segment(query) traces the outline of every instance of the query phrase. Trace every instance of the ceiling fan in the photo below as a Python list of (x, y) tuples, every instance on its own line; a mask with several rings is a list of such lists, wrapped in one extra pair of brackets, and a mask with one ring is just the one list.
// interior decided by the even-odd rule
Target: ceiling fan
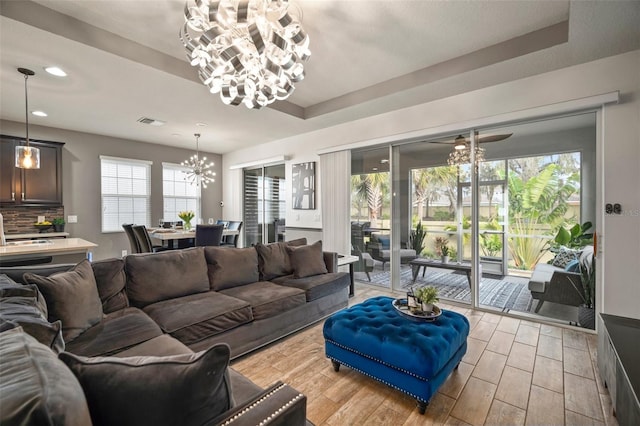
[[(433, 141), (429, 142), (444, 144), (454, 144), (454, 148), (457, 150), (461, 150), (466, 148), (470, 144), (470, 140), (466, 138), (460, 134), (455, 139), (451, 140)], [(478, 137), (479, 132), (475, 131), (478, 143), (497, 142), (506, 139), (513, 135), (513, 133), (507, 134), (490, 135), (488, 136)]]

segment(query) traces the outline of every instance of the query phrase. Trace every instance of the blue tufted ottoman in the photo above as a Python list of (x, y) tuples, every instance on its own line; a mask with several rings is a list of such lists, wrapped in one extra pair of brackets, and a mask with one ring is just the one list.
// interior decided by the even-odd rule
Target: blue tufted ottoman
[(400, 314), (391, 304), (394, 299), (387, 297), (375, 297), (332, 315), (325, 321), (323, 330), (326, 356), (331, 359), (336, 373), (342, 363), (416, 398), (422, 415), (430, 399), (461, 360), (466, 352), (469, 329), (469, 322), (464, 316), (455, 312), (443, 310), (441, 316), (432, 322), (415, 321)]

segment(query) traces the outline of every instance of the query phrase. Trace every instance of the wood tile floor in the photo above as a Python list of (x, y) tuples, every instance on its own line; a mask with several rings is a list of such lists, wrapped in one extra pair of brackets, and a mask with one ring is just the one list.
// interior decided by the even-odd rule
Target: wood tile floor
[[(441, 307), (462, 313), (469, 319), (471, 326), (467, 353), (460, 364), (432, 399), (424, 416), (419, 414), (414, 399), (344, 366), (336, 373), (325, 356), (321, 322), (285, 339), (233, 362), (232, 367), (263, 387), (279, 380), (286, 382), (307, 396), (307, 418), (316, 425), (528, 425), (618, 425), (612, 410), (609, 394), (599, 379), (596, 362), (597, 339), (594, 334), (486, 313), (440, 303)], [(355, 297), (349, 301), (354, 304), (379, 295), (391, 295), (388, 291), (357, 283)]]

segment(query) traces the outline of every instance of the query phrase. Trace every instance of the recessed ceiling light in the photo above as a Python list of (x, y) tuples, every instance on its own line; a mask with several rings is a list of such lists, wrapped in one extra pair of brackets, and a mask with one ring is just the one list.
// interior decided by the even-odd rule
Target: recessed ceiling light
[(63, 70), (60, 68), (56, 66), (50, 66), (44, 68), (46, 72), (55, 76), (62, 77), (66, 77), (67, 73)]
[(181, 136), (181, 134), (179, 133), (172, 133), (172, 136), (177, 137)]
[(41, 117), (46, 117), (49, 115), (46, 112), (37, 110), (36, 111), (32, 111), (32, 115), (38, 116)]
[(195, 124), (197, 125), (195, 126), (201, 127), (205, 127), (208, 125), (205, 123), (199, 122)]

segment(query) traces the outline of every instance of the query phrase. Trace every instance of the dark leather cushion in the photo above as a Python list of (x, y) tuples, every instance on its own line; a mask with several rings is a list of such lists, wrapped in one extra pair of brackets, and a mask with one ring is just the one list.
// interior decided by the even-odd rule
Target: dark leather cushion
[(259, 281), (258, 260), (257, 250), (254, 247), (231, 249), (223, 247), (205, 247), (205, 256), (207, 263), (209, 280), (211, 288), (216, 291), (241, 285)]
[(94, 425), (146, 426), (169, 425), (203, 425), (232, 407), (231, 390), (227, 372), (230, 353), (229, 345), (219, 344), (201, 352), (163, 357), (128, 357), (124, 358), (106, 357), (85, 358), (65, 352), (59, 356), (77, 377), (85, 393)]
[(307, 244), (306, 238), (297, 239), (285, 242), (272, 243), (266, 245), (259, 243), (255, 245), (259, 258), (260, 280), (267, 280), (281, 276), (290, 275), (292, 271), (291, 263), (286, 248), (288, 246), (298, 246)]
[(103, 316), (102, 305), (99, 297), (96, 283), (90, 261), (84, 260), (68, 271), (57, 273), (45, 277), (29, 273), (25, 274), (24, 278), (27, 282), (36, 284), (47, 302), (49, 323), (61, 320), (63, 337), (66, 342), (71, 342), (86, 330), (100, 322)]
[(202, 292), (209, 291), (210, 287), (203, 247), (197, 247), (181, 250), (172, 250), (156, 253), (133, 254), (125, 258), (127, 281), (127, 294), (132, 305), (141, 308), (147, 305), (161, 301)]
[(82, 388), (72, 373), (57, 357), (51, 350), (37, 341), (18, 327), (0, 333), (0, 394), (2, 398), (0, 413), (0, 425), (38, 425), (83, 426), (91, 424), (88, 406)]
[(286, 249), (289, 255), (294, 279), (295, 278), (303, 278), (315, 275), (324, 274), (328, 272), (323, 256), (322, 247), (322, 241), (320, 240), (313, 244), (302, 246), (287, 246)]

